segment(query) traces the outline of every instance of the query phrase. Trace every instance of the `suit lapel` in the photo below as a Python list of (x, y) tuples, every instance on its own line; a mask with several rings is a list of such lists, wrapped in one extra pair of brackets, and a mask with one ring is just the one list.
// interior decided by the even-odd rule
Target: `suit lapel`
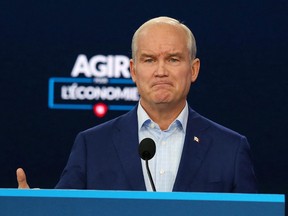
[(193, 182), (194, 176), (196, 175), (209, 148), (211, 143), (210, 137), (205, 133), (205, 129), (209, 126), (206, 121), (203, 121), (203, 117), (201, 116), (190, 108), (189, 109), (189, 114), (186, 131), (186, 135), (182, 154), (177, 175), (173, 189), (173, 191), (189, 191), (189, 187)]
[(117, 152), (119, 156), (120, 163), (122, 164), (123, 169), (128, 181), (131, 186), (131, 190), (146, 190), (142, 169), (141, 160), (138, 153), (138, 144), (139, 146), (138, 132), (137, 107), (137, 105), (133, 110), (129, 112), (123, 117), (118, 119), (114, 129), (113, 138), (114, 145)]

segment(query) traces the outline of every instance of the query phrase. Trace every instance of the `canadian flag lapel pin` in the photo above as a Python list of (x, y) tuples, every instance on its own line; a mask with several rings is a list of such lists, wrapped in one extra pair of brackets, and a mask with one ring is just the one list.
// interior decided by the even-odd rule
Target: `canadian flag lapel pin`
[(200, 143), (200, 141), (198, 137), (196, 136), (195, 135), (193, 140), (198, 143)]

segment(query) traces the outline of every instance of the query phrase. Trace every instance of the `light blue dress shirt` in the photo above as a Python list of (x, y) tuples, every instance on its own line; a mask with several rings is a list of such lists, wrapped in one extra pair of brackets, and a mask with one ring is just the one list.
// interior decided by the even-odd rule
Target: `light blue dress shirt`
[[(187, 101), (184, 108), (177, 118), (170, 125), (167, 130), (161, 130), (158, 124), (152, 121), (139, 102), (137, 113), (138, 117), (138, 126), (139, 142), (145, 138), (150, 138), (154, 140), (156, 145), (156, 153), (154, 157), (148, 162), (152, 177), (157, 191), (162, 192), (171, 192), (175, 181), (181, 157), (185, 138), (186, 128), (188, 117), (188, 108)], [(141, 159), (145, 183), (147, 191), (152, 191), (152, 190), (146, 168), (145, 161)]]

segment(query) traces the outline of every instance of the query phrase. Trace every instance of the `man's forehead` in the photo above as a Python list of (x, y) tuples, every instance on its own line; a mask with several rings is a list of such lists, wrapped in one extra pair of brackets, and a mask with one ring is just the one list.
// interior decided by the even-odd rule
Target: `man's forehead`
[[(138, 35), (138, 39), (140, 40), (151, 39), (149, 38), (154, 38), (155, 35), (163, 34), (167, 36), (172, 36), (170, 35), (181, 37), (186, 37), (186, 35), (184, 31), (178, 26), (167, 24), (152, 24), (148, 26), (147, 26), (140, 31)], [(169, 33), (168, 35), (166, 34)]]
[(137, 40), (136, 39), (137, 46), (141, 46), (142, 45), (146, 46), (150, 45), (155, 46), (155, 42), (157, 45), (164, 46), (169, 46), (181, 45), (182, 43), (186, 44), (188, 39), (186, 33), (180, 28), (178, 26), (166, 24), (153, 24), (155, 25), (150, 25), (141, 30), (138, 35)]
[(135, 42), (136, 46), (135, 47), (135, 53), (138, 57), (146, 55), (154, 56), (180, 55), (190, 55), (189, 49), (187, 44), (188, 40), (187, 36), (183, 30), (179, 26), (170, 24), (163, 23), (159, 24), (151, 24), (144, 27), (139, 33), (136, 41)]

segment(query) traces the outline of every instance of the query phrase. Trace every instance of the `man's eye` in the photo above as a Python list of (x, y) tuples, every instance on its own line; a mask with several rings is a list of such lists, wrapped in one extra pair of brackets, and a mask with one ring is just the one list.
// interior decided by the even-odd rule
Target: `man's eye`
[(148, 58), (143, 61), (149, 63), (150, 63), (154, 61), (152, 58)]
[(170, 58), (169, 61), (172, 62), (178, 62), (180, 60), (176, 58)]

